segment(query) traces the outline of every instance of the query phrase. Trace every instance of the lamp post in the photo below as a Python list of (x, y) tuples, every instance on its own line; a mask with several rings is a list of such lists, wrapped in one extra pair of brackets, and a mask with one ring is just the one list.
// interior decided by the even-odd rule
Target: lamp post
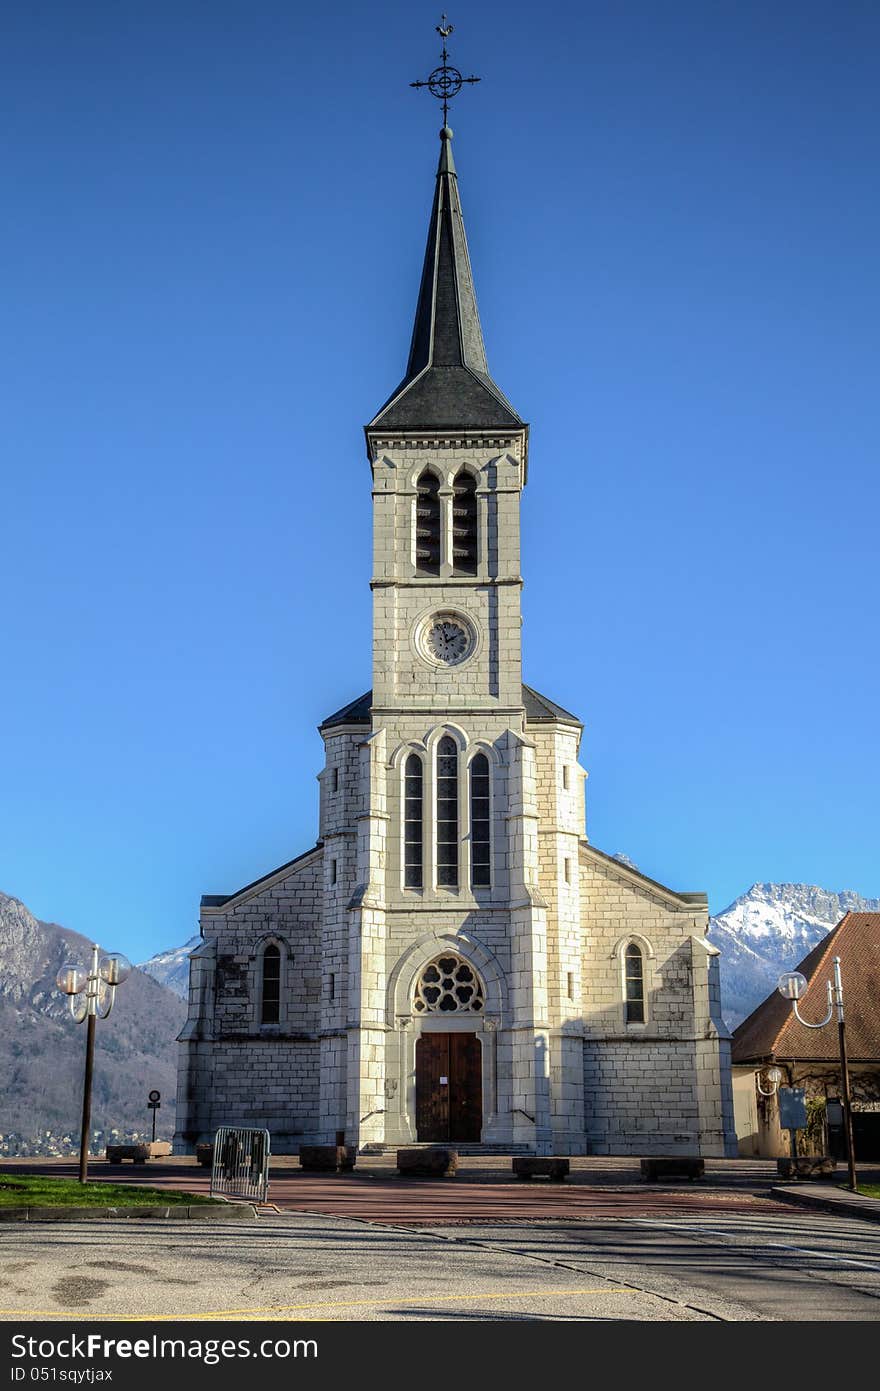
[(115, 1001), (116, 988), (128, 978), (132, 968), (126, 957), (119, 953), (111, 953), (99, 958), (100, 948), (95, 944), (92, 948), (90, 967), (86, 968), (75, 964), (63, 967), (56, 976), (56, 984), (59, 990), (68, 996), (72, 1016), (78, 1022), (87, 1021), (85, 1072), (83, 1093), (79, 1169), (79, 1181), (84, 1184), (87, 1178), (88, 1152), (96, 1017), (108, 1017)]
[(837, 1012), (842, 1095), (848, 1160), (849, 1186), (852, 1191), (857, 1191), (853, 1135), (851, 1095), (846, 1044), (843, 993), (839, 955), (833, 958), (833, 982), (827, 979), (827, 1012), (824, 1019), (817, 1023), (811, 1023), (803, 1018), (798, 1009), (798, 1001), (804, 993), (808, 984), (806, 977), (798, 972), (783, 973), (779, 978), (777, 988), (780, 994), (791, 1000), (795, 1016), (804, 1027), (816, 1029), (825, 1027)]

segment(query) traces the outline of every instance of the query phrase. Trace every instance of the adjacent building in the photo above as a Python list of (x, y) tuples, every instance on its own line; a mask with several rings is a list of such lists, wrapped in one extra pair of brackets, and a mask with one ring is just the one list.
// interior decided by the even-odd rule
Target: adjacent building
[[(739, 1154), (755, 1157), (781, 1156), (790, 1154), (790, 1131), (780, 1129), (778, 1101), (767, 1082), (766, 1070), (775, 1065), (783, 1071), (783, 1084), (805, 1090), (810, 1124), (806, 1141), (812, 1151), (847, 1158), (841, 1094), (841, 1073), (836, 1012), (824, 1028), (807, 1028), (796, 1019), (790, 1002), (775, 991), (734, 1031), (732, 1052), (736, 1125)], [(801, 1016), (811, 1023), (819, 1023), (827, 1014), (827, 982), (833, 978), (833, 957), (840, 956), (848, 1059), (853, 1107), (853, 1138), (857, 1159), (880, 1159), (880, 913), (850, 912), (795, 968), (808, 979), (808, 986), (798, 1005)]]

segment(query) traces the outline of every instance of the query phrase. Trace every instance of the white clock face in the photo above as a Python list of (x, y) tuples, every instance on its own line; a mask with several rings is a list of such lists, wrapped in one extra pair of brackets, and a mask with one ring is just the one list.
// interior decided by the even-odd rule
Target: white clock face
[(470, 646), (469, 636), (463, 626), (452, 619), (440, 618), (433, 622), (429, 627), (426, 634), (426, 645), (431, 655), (437, 660), (451, 665), (461, 661), (468, 653)]

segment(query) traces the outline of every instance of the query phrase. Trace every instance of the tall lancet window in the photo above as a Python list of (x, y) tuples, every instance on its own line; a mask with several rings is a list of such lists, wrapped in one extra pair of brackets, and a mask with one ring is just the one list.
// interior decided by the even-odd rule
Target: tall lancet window
[(437, 805), (436, 828), (437, 863), (437, 885), (447, 887), (457, 887), (459, 882), (458, 865), (458, 748), (451, 736), (443, 736), (437, 747)]
[(625, 958), (625, 1003), (627, 1023), (645, 1023), (645, 1000), (643, 955), (639, 946), (632, 943), (626, 947)]
[(404, 883), (407, 888), (423, 888), (423, 766), (421, 758), (416, 754), (411, 754), (406, 761), (404, 775)]
[(270, 944), (265, 949), (262, 959), (261, 1023), (279, 1023), (280, 1017), (281, 955), (278, 945)]
[(416, 511), (416, 537), (415, 552), (416, 568), (421, 574), (439, 575), (441, 550), (441, 505), (439, 495), (440, 479), (431, 471), (426, 469), (421, 475), (417, 484)]
[(486, 755), (477, 753), (470, 765), (470, 801), (471, 879), (473, 887), (489, 886), (491, 882), (490, 843), (490, 787), (489, 762)]
[(463, 469), (456, 477), (453, 487), (453, 572), (463, 574), (476, 575), (478, 567), (478, 532), (476, 480), (468, 470)]

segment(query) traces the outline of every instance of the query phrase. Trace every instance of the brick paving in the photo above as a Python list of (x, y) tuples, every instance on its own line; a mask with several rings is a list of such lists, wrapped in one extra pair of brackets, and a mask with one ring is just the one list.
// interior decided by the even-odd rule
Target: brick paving
[[(775, 1176), (775, 1163), (758, 1161), (729, 1161), (715, 1165), (708, 1163), (705, 1181), (648, 1186), (641, 1181), (637, 1160), (573, 1158), (570, 1180), (560, 1185), (539, 1179), (526, 1183), (511, 1178), (510, 1161), (496, 1156), (463, 1158), (457, 1176), (440, 1180), (399, 1178), (393, 1156), (361, 1156), (354, 1174), (318, 1174), (301, 1171), (295, 1158), (276, 1158), (270, 1171), (270, 1203), (283, 1211), (303, 1212), (409, 1226), (513, 1221), (593, 1220), (723, 1212), (785, 1212), (785, 1206), (768, 1196)], [(90, 1179), (141, 1184), (207, 1194), (211, 1174), (187, 1158), (138, 1166), (109, 1166), (103, 1159), (90, 1162)], [(10, 1162), (3, 1167), (8, 1171), (75, 1177), (78, 1170), (74, 1162), (35, 1160)]]

